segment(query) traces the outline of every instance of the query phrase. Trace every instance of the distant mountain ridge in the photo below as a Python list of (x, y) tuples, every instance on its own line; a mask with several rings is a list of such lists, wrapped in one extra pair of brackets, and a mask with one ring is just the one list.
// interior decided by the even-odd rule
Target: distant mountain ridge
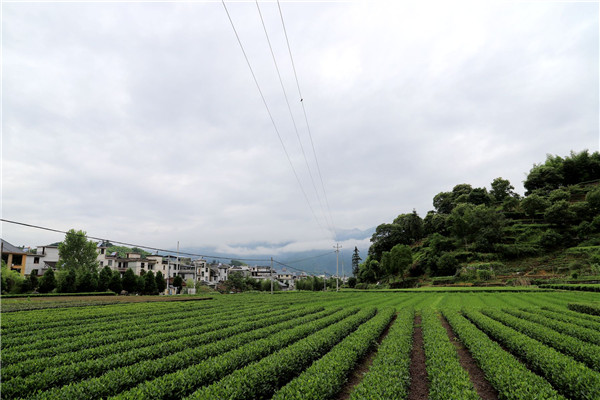
[[(231, 259), (240, 260), (249, 265), (268, 265), (272, 256), (274, 260), (274, 268), (279, 271), (285, 270), (292, 272), (305, 272), (309, 274), (321, 274), (325, 273), (332, 275), (336, 273), (336, 255), (332, 244), (331, 250), (318, 249), (292, 252), (280, 252), (276, 255), (267, 253), (250, 255), (228, 254), (216, 251), (214, 247), (188, 247), (179, 249), (183, 252), (201, 255), (209, 262), (214, 260), (224, 263), (229, 263)], [(375, 227), (363, 230), (357, 228), (337, 231), (338, 242), (355, 240), (362, 241), (371, 237), (375, 230)], [(352, 255), (355, 244), (350, 248), (341, 248), (338, 266), (340, 275), (350, 276), (352, 267)], [(234, 247), (243, 247), (247, 249), (255, 249), (261, 247), (281, 248), (290, 243), (279, 243), (275, 244), (261, 241), (256, 241), (248, 243), (236, 243)], [(369, 247), (361, 248), (360, 243), (357, 243), (361, 258), (365, 259)]]

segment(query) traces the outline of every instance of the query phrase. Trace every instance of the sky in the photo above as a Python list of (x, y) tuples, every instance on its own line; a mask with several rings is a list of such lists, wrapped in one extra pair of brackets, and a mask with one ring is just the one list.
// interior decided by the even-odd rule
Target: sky
[[(340, 2), (310, 1), (279, 2), (259, 2), (260, 15), (255, 1), (225, 2), (233, 27), (222, 2), (2, 2), (2, 218), (61, 230), (82, 229), (91, 236), (161, 248), (203, 248), (238, 257), (315, 250), (331, 251), (337, 237), (344, 249), (368, 250), (370, 230), (414, 209), (423, 217), (432, 209), (432, 197), (461, 183), (488, 188), (495, 177), (507, 178), (522, 195), (522, 182), (534, 163), (543, 163), (548, 153), (567, 157), (570, 151), (599, 151), (599, 2), (485, 1), (375, 1)], [(38, 246), (61, 240), (61, 234), (2, 223), (2, 238), (15, 245)]]

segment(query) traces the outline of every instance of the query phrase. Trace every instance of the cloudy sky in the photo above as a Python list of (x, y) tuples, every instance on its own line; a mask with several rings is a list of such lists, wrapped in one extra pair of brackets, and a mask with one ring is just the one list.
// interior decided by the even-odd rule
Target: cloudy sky
[[(358, 1), (350, 2), (302, 1), (280, 2), (303, 102), (298, 90), (276, 1), (258, 3), (289, 102), (289, 110), (255, 2), (227, 2), (227, 8), (274, 121), (269, 116), (221, 2), (40, 2), (34, 3), (2, 2), (2, 218), (59, 229), (79, 228), (94, 236), (158, 247), (202, 247), (239, 256), (313, 249), (329, 251), (335, 242), (333, 231), (366, 230), (414, 209), (423, 217), (432, 207), (432, 196), (462, 182), (487, 187), (496, 176), (509, 179), (521, 194), (523, 179), (534, 163), (544, 162), (547, 153), (565, 156), (572, 150), (599, 151), (599, 2), (483, 1)], [(39, 245), (63, 239), (60, 235), (2, 223), (2, 237), (15, 245)], [(343, 248), (368, 248), (368, 239), (342, 241)]]

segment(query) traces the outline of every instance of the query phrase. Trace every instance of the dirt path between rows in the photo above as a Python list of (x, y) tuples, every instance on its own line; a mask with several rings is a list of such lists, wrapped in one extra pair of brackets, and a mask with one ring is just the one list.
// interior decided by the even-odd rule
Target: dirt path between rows
[(421, 324), (421, 315), (416, 315), (414, 323), (415, 325), (413, 335), (413, 346), (411, 354), (410, 375), (411, 382), (409, 392), (408, 400), (427, 400), (428, 396), (428, 380), (426, 368), (422, 329)]
[(443, 316), (440, 316), (443, 325), (446, 330), (451, 341), (455, 346), (457, 350), (461, 366), (467, 371), (476, 390), (480, 397), (484, 400), (498, 400), (498, 393), (487, 380), (484, 373), (473, 358), (466, 347), (459, 341), (448, 322)]
[(388, 334), (391, 327), (394, 323), (396, 319), (396, 314), (392, 319), (377, 341), (377, 346), (370, 350), (357, 365), (349, 377), (347, 381), (336, 398), (336, 400), (345, 400), (349, 399), (350, 395), (354, 388), (356, 386), (362, 381), (364, 376), (368, 371), (373, 362), (374, 358), (376, 357), (379, 346)]

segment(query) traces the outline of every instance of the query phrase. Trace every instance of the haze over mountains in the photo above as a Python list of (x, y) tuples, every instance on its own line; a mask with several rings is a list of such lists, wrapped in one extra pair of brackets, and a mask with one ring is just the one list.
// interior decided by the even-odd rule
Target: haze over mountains
[[(209, 263), (218, 257), (225, 257), (215, 261), (228, 263), (233, 259), (251, 259), (243, 262), (250, 265), (268, 265), (271, 257), (275, 260), (287, 266), (274, 263), (275, 269), (279, 271), (283, 270), (297, 272), (305, 272), (311, 274), (336, 274), (336, 256), (333, 241), (330, 249), (312, 249), (297, 251), (286, 250), (291, 242), (273, 243), (258, 241), (249, 243), (231, 245), (231, 249), (239, 249), (248, 255), (228, 253), (223, 252), (214, 247), (209, 246), (181, 247), (180, 251), (189, 253), (210, 255), (215, 257), (204, 257)], [(370, 239), (375, 230), (375, 227), (362, 230), (357, 228), (341, 230), (337, 232), (339, 242), (342, 246), (339, 261), (339, 273), (351, 276), (351, 262), (354, 246), (358, 247), (362, 260), (366, 258)], [(266, 261), (251, 261), (256, 259)]]

